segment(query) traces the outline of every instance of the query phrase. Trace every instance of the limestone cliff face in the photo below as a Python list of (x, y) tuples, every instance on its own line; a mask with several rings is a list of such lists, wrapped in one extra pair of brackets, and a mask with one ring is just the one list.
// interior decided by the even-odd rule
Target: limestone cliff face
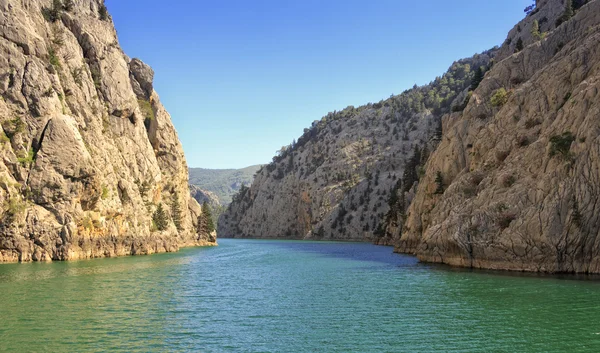
[(202, 189), (195, 185), (189, 185), (190, 195), (201, 205), (206, 202), (209, 205), (211, 209), (215, 209), (219, 208), (221, 204), (219, 199), (215, 193)]
[[(181, 146), (170, 118), (152, 87), (153, 71), (138, 59), (130, 60), (120, 48), (113, 24), (101, 0), (46, 1), (40, 0), (0, 0), (0, 192), (0, 262), (40, 260), (61, 260), (174, 251), (181, 246), (209, 244), (210, 235), (196, 233), (196, 225), (201, 207), (189, 196), (187, 167)], [(153, 224), (153, 216), (162, 203), (164, 224)]]
[(243, 187), (225, 212), (219, 219), (218, 230), (220, 237), (245, 237), (311, 239), (370, 240), (385, 244), (390, 241), (385, 235), (382, 222), (389, 210), (390, 196), (401, 184), (400, 179), (406, 180), (407, 189), (412, 189), (418, 178), (417, 164), (406, 170), (406, 166), (414, 157), (415, 150), (422, 159), (434, 148), (442, 114), (446, 111), (461, 109), (476, 68), (488, 66), (494, 53), (490, 51), (453, 64), (447, 73), (426, 86), (417, 87), (383, 101), (355, 108), (350, 107), (338, 112), (330, 113), (319, 121), (315, 121), (296, 142), (283, 148), (270, 164), (259, 170), (250, 188)]
[[(398, 243), (398, 251), (417, 254), (421, 260), (471, 267), (552, 272), (600, 272), (600, 122), (600, 1), (575, 2), (575, 16), (563, 18), (566, 1), (541, 1), (539, 11), (528, 17), (513, 30), (498, 56), (498, 61), (486, 75), (463, 112), (445, 116), (442, 141), (429, 159)], [(525, 32), (535, 18), (543, 15), (547, 17), (546, 36), (526, 37), (523, 50), (515, 52), (513, 41), (518, 29)], [(443, 176), (442, 193), (435, 193), (438, 186), (435, 179), (438, 172)]]

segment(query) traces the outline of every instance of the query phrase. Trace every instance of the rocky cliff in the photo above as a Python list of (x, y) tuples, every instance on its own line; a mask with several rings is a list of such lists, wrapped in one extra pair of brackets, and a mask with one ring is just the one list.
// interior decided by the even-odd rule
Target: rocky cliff
[(341, 111), (331, 113), (311, 125), (297, 141), (282, 149), (272, 162), (259, 170), (250, 188), (243, 187), (220, 219), (218, 225), (219, 235), (226, 237), (243, 237), (313, 239), (365, 240), (388, 243), (383, 227), (383, 219), (389, 211), (391, 194), (398, 188), (413, 190), (418, 177), (417, 166), (438, 143), (441, 117), (445, 112), (462, 109), (473, 78), (478, 70), (486, 70), (495, 52), (490, 51), (454, 63), (446, 73), (426, 86), (416, 87), (377, 103), (358, 107), (348, 107)]
[(298, 141), (280, 151), (273, 162), (260, 171), (251, 187), (242, 189), (219, 222), (219, 228), (226, 236), (366, 240), (395, 245), (397, 251), (416, 254), (421, 260), (468, 267), (549, 272), (600, 273), (600, 224), (598, 202), (600, 190), (600, 0), (539, 0), (523, 20), (514, 27), (498, 50), (455, 63), (446, 75), (423, 87), (418, 87), (379, 103), (332, 113), (312, 125)]
[[(405, 228), (401, 231), (398, 251), (417, 254), (421, 260), (471, 267), (551, 272), (600, 272), (600, 215), (598, 203), (600, 188), (600, 1), (574, 1), (572, 9), (568, 7), (571, 1), (551, 0), (539, 2), (537, 9), (514, 28), (499, 53), (496, 64), (485, 76), (463, 112), (445, 116), (442, 141), (427, 163), (424, 176), (408, 213)], [(438, 174), (442, 176), (442, 192), (435, 192), (438, 186), (435, 179)], [(544, 24), (539, 34), (533, 28), (535, 22)], [(515, 46), (516, 37), (521, 38), (521, 44)]]
[(212, 216), (213, 224), (217, 224), (218, 218), (222, 212), (224, 208), (221, 204), (220, 200), (215, 193), (210, 191), (204, 190), (195, 185), (190, 184), (189, 188), (191, 197), (197, 201), (203, 208), (205, 203), (208, 207)]
[(174, 251), (181, 246), (213, 244), (214, 237), (196, 232), (197, 217), (201, 214), (199, 204), (189, 196), (187, 166), (177, 134), (152, 85), (154, 71), (140, 60), (128, 58), (120, 48), (114, 26), (102, 0), (0, 0), (0, 192), (0, 262), (79, 259), (86, 258)]

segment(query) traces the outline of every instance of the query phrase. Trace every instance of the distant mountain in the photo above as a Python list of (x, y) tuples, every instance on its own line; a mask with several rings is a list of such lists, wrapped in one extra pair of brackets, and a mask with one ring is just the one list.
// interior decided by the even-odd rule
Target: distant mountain
[(198, 187), (203, 190), (210, 191), (216, 195), (222, 205), (228, 205), (232, 200), (232, 196), (237, 193), (242, 185), (250, 185), (254, 178), (255, 173), (261, 168), (261, 165), (255, 165), (240, 169), (215, 169), (193, 168), (189, 168), (189, 183)]

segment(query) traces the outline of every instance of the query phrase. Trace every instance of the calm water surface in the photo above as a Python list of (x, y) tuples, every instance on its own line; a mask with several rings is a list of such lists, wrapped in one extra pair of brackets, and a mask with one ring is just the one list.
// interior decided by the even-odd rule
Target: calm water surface
[(351, 243), (326, 243), (221, 239), (217, 248), (187, 249), (180, 253), (62, 263), (0, 265), (0, 351), (113, 351), (288, 352), (600, 352), (600, 281), (565, 279), (458, 271), (418, 264), (414, 258), (392, 254), (390, 248)]

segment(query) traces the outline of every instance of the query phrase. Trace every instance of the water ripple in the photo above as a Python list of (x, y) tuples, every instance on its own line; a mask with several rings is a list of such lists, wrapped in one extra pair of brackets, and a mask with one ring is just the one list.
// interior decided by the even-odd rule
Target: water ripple
[(393, 352), (416, 351), (474, 352), (600, 352), (600, 281), (571, 281), (552, 277), (501, 275), (483, 272), (458, 271), (436, 266), (419, 265), (413, 257), (392, 254), (392, 249), (365, 244), (230, 240), (221, 240), (218, 248), (184, 250), (179, 253), (62, 263), (10, 265), (0, 266), (0, 291), (2, 295), (0, 335), (0, 351), (64, 351), (93, 352), (106, 350), (128, 352)]

